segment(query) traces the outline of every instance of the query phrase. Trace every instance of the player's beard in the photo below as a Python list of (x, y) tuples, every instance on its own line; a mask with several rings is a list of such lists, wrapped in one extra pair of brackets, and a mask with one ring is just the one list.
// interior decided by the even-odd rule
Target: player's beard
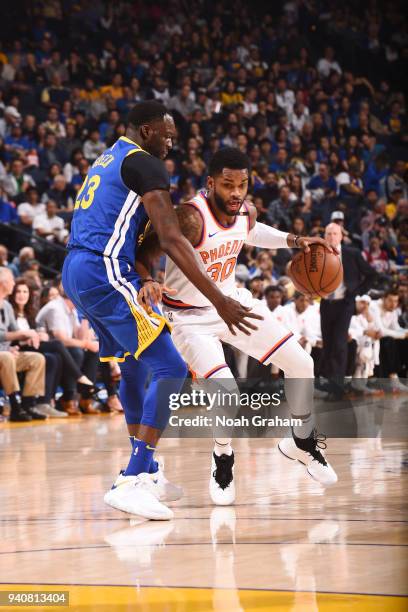
[(240, 206), (234, 211), (229, 210), (227, 205), (222, 197), (217, 194), (215, 187), (214, 188), (213, 194), (214, 196), (214, 200), (218, 209), (220, 210), (225, 214), (229, 216), (236, 216), (239, 214), (243, 201), (242, 199), (240, 202)]

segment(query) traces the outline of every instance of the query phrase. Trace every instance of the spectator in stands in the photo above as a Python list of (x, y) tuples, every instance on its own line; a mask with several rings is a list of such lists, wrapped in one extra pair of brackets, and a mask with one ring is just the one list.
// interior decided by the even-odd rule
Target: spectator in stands
[(98, 129), (95, 129), (90, 132), (89, 137), (85, 142), (83, 149), (85, 158), (92, 164), (103, 152), (107, 148), (106, 143), (101, 140)]
[(8, 196), (15, 201), (23, 201), (22, 198), (29, 188), (35, 186), (35, 182), (30, 175), (24, 172), (24, 166), (23, 161), (19, 159), (16, 159), (11, 162), (10, 171), (4, 180), (3, 186)]
[(39, 236), (48, 240), (61, 244), (65, 243), (68, 237), (68, 232), (65, 228), (64, 220), (61, 217), (57, 215), (58, 211), (57, 205), (54, 200), (49, 199), (46, 204), (46, 209), (45, 213), (38, 215), (33, 222), (33, 229)]
[(338, 62), (334, 58), (334, 49), (329, 46), (325, 48), (323, 57), (318, 61), (317, 66), (317, 70), (321, 78), (325, 78), (329, 77), (330, 73), (334, 71), (341, 75), (342, 71)]
[(279, 190), (279, 198), (270, 203), (268, 207), (267, 218), (268, 222), (273, 226), (288, 232), (291, 225), (291, 217), (293, 205), (290, 199), (290, 190), (289, 186), (285, 184)]
[(309, 298), (298, 292), (294, 293), (294, 299), (283, 307), (280, 315), (283, 323), (294, 335), (299, 344), (310, 354), (313, 348), (319, 342), (321, 347), (320, 317), (310, 303)]
[(387, 274), (390, 270), (390, 263), (388, 257), (387, 252), (381, 248), (381, 242), (379, 236), (373, 236), (370, 240), (368, 250), (363, 250), (363, 255), (366, 260), (377, 272), (381, 274)]
[[(88, 331), (80, 322), (77, 314), (71, 301), (65, 296), (60, 293), (59, 297), (54, 298), (41, 308), (36, 317), (36, 323), (38, 327), (44, 328), (51, 338), (60, 341), (67, 349), (87, 380), (95, 384), (98, 361), (98, 342), (90, 338)], [(78, 407), (74, 400), (77, 378), (67, 375), (62, 403), (63, 409), (70, 415), (79, 415), (81, 411), (85, 414), (94, 414), (98, 411), (93, 407), (91, 391), (82, 391)]]
[(17, 256), (13, 260), (9, 267), (12, 271), (15, 278), (20, 276), (28, 269), (28, 265), (30, 261), (34, 260), (35, 256), (34, 248), (27, 246), (22, 248)]
[[(80, 370), (74, 359), (64, 345), (59, 340), (50, 340), (49, 336), (42, 328), (38, 328), (35, 321), (38, 310), (34, 303), (34, 293), (24, 278), (16, 279), (15, 287), (10, 297), (10, 302), (13, 307), (17, 328), (23, 331), (31, 329), (37, 330), (40, 342), (37, 351), (44, 355), (46, 362), (46, 370), (45, 393), (44, 397), (38, 399), (37, 411), (51, 417), (64, 417), (68, 415), (65, 411), (55, 409), (55, 395), (59, 384), (70, 391), (70, 380), (75, 379), (78, 389), (85, 392), (95, 393), (95, 388), (93, 384)], [(20, 341), (20, 351), (30, 350), (25, 341)], [(56, 291), (56, 298), (59, 294), (56, 288), (51, 287), (50, 289)]]
[(350, 324), (349, 333), (352, 339), (356, 344), (356, 367), (353, 375), (352, 388), (360, 393), (367, 395), (373, 395), (377, 392), (367, 386), (367, 381), (374, 373), (375, 366), (379, 364), (379, 353), (381, 332), (370, 309), (371, 299), (368, 295), (356, 296), (356, 314), (352, 316)]
[(42, 125), (46, 132), (54, 134), (57, 139), (65, 138), (66, 134), (65, 127), (59, 119), (58, 108), (55, 106), (51, 106), (48, 111), (47, 119)]
[(401, 382), (398, 375), (402, 365), (401, 361), (403, 346), (407, 342), (408, 334), (408, 330), (401, 327), (398, 320), (399, 312), (398, 308), (399, 300), (398, 289), (391, 289), (384, 294), (383, 298), (372, 302), (371, 307), (374, 317), (375, 323), (379, 329), (381, 334), (380, 344), (379, 375), (383, 378), (390, 378), (390, 390), (395, 392), (404, 391), (408, 391), (408, 387)]
[[(12, 293), (15, 281), (13, 275), (9, 269), (0, 267), (0, 383), (10, 402), (10, 420), (20, 422), (35, 420), (45, 420), (45, 416), (36, 410), (38, 398), (44, 396), (45, 386), (45, 360), (43, 355), (32, 351), (20, 352), (18, 345), (12, 345), (13, 342), (24, 341), (35, 349), (39, 347), (39, 334), (34, 330), (18, 330), (12, 307), (6, 299)], [(21, 372), (25, 373), (22, 395), (20, 391), (20, 385), (17, 374)]]
[(51, 200), (56, 203), (59, 213), (64, 212), (73, 212), (73, 189), (67, 185), (66, 177), (62, 174), (57, 174), (54, 178), (51, 188), (43, 195), (43, 202), (45, 203)]
[(264, 297), (266, 302), (269, 309), (274, 315), (278, 321), (282, 322), (282, 313), (283, 305), (282, 307), (283, 294), (281, 288), (275, 285), (271, 285), (264, 291)]

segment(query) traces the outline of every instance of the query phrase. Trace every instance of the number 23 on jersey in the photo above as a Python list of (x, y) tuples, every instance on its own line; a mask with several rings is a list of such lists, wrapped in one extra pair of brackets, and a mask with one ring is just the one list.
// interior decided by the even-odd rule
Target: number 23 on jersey
[(79, 208), (86, 209), (90, 207), (94, 199), (96, 189), (98, 188), (101, 180), (101, 176), (96, 174), (91, 177), (87, 176), (84, 182), (77, 195), (75, 203), (74, 210)]

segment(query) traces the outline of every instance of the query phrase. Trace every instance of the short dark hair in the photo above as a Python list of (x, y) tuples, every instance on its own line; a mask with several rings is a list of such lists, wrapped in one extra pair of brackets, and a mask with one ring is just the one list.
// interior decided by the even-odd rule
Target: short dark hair
[(391, 296), (399, 296), (398, 287), (396, 286), (391, 286), (384, 292), (383, 297), (384, 298)]
[(250, 165), (249, 158), (237, 148), (229, 147), (225, 147), (216, 152), (209, 163), (209, 168), (208, 172), (211, 177), (214, 177), (222, 173), (223, 169), (225, 168), (237, 170), (247, 169), (250, 173)]
[(133, 127), (137, 128), (145, 124), (148, 124), (156, 120), (163, 119), (168, 112), (165, 106), (160, 102), (156, 100), (147, 100), (136, 104), (130, 112), (128, 116), (128, 123)]
[(264, 293), (265, 297), (272, 293), (278, 293), (282, 296), (283, 296), (283, 292), (281, 288), (275, 285), (271, 285), (266, 288)]

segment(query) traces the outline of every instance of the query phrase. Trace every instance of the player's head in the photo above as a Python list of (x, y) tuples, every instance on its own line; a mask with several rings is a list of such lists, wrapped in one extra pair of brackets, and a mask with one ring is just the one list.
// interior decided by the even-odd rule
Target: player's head
[(136, 104), (128, 116), (128, 126), (127, 133), (130, 138), (138, 143), (144, 150), (158, 158), (163, 159), (167, 156), (168, 152), (172, 147), (172, 141), (176, 133), (174, 121), (164, 105), (156, 100), (148, 100)]
[(215, 203), (218, 208), (227, 215), (233, 216), (237, 215), (247, 194), (249, 181), (250, 165), (248, 157), (238, 149), (229, 147), (221, 149), (215, 153), (210, 162), (209, 167), (209, 174), (207, 181), (208, 195)]

